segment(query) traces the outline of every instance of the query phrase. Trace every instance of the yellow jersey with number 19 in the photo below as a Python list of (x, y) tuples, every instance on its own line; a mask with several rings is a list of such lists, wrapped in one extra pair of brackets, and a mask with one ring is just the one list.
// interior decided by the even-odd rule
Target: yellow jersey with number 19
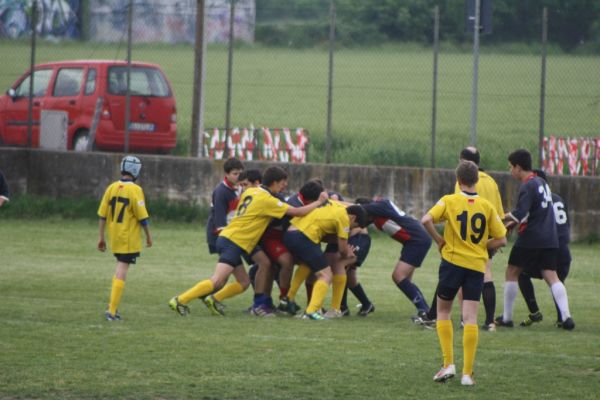
[(221, 231), (220, 236), (225, 237), (237, 245), (249, 254), (257, 244), (272, 218), (280, 218), (284, 216), (290, 206), (286, 203), (275, 197), (267, 190), (262, 187), (253, 187), (245, 190), (240, 198), (237, 209), (230, 223)]
[(120, 254), (127, 254), (140, 252), (142, 248), (140, 221), (149, 218), (145, 203), (144, 194), (142, 188), (133, 182), (126, 180), (121, 180), (113, 183), (107, 188), (102, 199), (97, 213), (100, 218), (106, 219), (106, 223), (109, 239), (109, 245), (113, 253)]
[(500, 238), (506, 236), (506, 230), (494, 206), (487, 200), (473, 193), (462, 192), (443, 196), (428, 212), (432, 217), (434, 223), (445, 221), (444, 232), (443, 236), (446, 243), (442, 249), (442, 258), (455, 265), (481, 272), (485, 272), (485, 265), (488, 259), (487, 242), (489, 237)]
[(342, 239), (348, 239), (350, 228), (350, 222), (345, 205), (330, 199), (322, 205), (303, 217), (296, 217), (291, 220), (291, 224), (300, 231), (314, 243), (320, 243), (324, 236), (329, 234), (334, 235)]

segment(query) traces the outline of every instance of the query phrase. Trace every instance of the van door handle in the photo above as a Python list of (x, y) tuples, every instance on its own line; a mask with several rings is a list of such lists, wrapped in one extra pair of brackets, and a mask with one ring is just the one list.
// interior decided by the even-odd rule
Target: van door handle
[(75, 105), (76, 104), (76, 100), (70, 100), (69, 103), (71, 105)]

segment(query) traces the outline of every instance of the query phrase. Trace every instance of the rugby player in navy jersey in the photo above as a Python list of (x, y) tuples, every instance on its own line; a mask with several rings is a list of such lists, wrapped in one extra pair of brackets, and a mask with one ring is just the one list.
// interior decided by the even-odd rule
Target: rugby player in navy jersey
[(403, 244), (400, 258), (396, 265), (392, 274), (392, 278), (395, 284), (416, 307), (419, 319), (427, 319), (426, 314), (430, 309), (420, 289), (413, 283), (412, 278), (415, 270), (420, 267), (432, 243), (431, 238), (420, 222), (400, 209), (391, 201), (387, 199), (378, 199), (372, 201), (368, 199), (357, 199), (357, 203), (362, 205), (366, 212), (371, 223), (397, 241)]
[(244, 168), (242, 162), (235, 158), (230, 158), (225, 162), (223, 166), (225, 174), (223, 181), (218, 184), (213, 191), (211, 201), (211, 208), (207, 223), (206, 232), (206, 237), (210, 254), (217, 254), (216, 245), (216, 240), (220, 232), (228, 223), (234, 214), (238, 204), (240, 193), (238, 182), (239, 176)]
[(526, 271), (534, 273), (540, 273), (550, 288), (553, 297), (560, 310), (562, 321), (562, 327), (567, 330), (573, 330), (575, 325), (570, 313), (566, 288), (557, 276), (558, 236), (551, 193), (548, 185), (544, 180), (533, 173), (531, 155), (526, 149), (519, 149), (510, 154), (508, 158), (511, 175), (522, 183), (519, 189), (517, 204), (513, 210), (505, 215), (505, 220), (509, 220), (512, 225), (519, 224), (519, 234), (509, 256), (504, 289), (504, 310), (502, 315), (496, 318), (496, 325), (510, 327), (514, 325), (512, 320), (513, 316), (514, 304), (518, 290), (518, 279), (521, 272)]
[[(557, 274), (559, 279), (564, 284), (569, 272), (571, 260), (571, 256), (569, 248), (570, 236), (570, 222), (568, 216), (568, 212), (564, 201), (557, 193), (552, 192), (552, 196), (555, 220), (557, 228), (559, 247), (557, 266)], [(519, 277), (519, 288), (525, 300), (530, 313), (528, 317), (519, 325), (524, 326), (529, 326), (534, 323), (542, 321), (543, 316), (539, 309), (536, 299), (534, 289), (531, 278), (541, 279), (541, 275), (537, 274), (531, 274), (527, 272), (522, 272)], [(558, 306), (555, 302), (557, 313), (556, 327), (562, 327), (562, 317)], [(532, 171), (538, 176), (547, 181), (546, 175), (543, 170), (536, 169)]]

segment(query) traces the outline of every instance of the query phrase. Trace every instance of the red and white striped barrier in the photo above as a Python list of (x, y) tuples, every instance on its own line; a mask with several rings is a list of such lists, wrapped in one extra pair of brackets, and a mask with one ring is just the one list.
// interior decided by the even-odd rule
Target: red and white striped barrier
[(276, 128), (272, 130), (267, 127), (256, 129), (252, 127), (241, 129), (237, 128), (231, 129), (229, 136), (224, 129), (214, 128), (211, 134), (204, 132), (204, 153), (211, 159), (221, 159), (235, 157), (241, 160), (251, 160), (255, 159), (273, 161), (300, 163), (306, 163), (309, 141), (308, 132), (301, 128), (296, 128), (294, 132), (289, 128)]
[(593, 138), (589, 137), (569, 138), (571, 137), (558, 137), (550, 136), (543, 139), (542, 159), (543, 168), (547, 173), (561, 175), (567, 174), (573, 176), (595, 176), (599, 175), (600, 151), (600, 137)]

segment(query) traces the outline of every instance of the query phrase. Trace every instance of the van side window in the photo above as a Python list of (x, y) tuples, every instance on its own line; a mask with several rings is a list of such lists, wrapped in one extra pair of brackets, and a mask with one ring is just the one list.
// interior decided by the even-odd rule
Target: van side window
[(84, 94), (87, 95), (93, 94), (95, 91), (96, 86), (96, 82), (97, 70), (93, 68), (89, 68), (87, 76), (85, 86), (85, 90)]
[[(172, 94), (165, 78), (161, 72), (155, 68), (145, 67), (140, 67), (136, 66), (131, 68), (130, 90), (132, 95), (139, 96), (168, 97)], [(127, 90), (127, 68), (119, 66), (109, 67), (108, 78), (109, 93), (118, 95), (125, 95)]]
[(83, 78), (83, 68), (64, 68), (59, 70), (57, 75), (55, 84), (53, 92), (53, 96), (75, 96), (79, 94)]
[[(34, 76), (33, 93), (34, 97), (44, 96), (47, 90), (53, 71), (50, 69), (43, 69), (41, 70), (36, 70)], [(31, 75), (29, 75), (15, 88), (16, 96), (19, 97), (29, 97), (29, 90)]]

